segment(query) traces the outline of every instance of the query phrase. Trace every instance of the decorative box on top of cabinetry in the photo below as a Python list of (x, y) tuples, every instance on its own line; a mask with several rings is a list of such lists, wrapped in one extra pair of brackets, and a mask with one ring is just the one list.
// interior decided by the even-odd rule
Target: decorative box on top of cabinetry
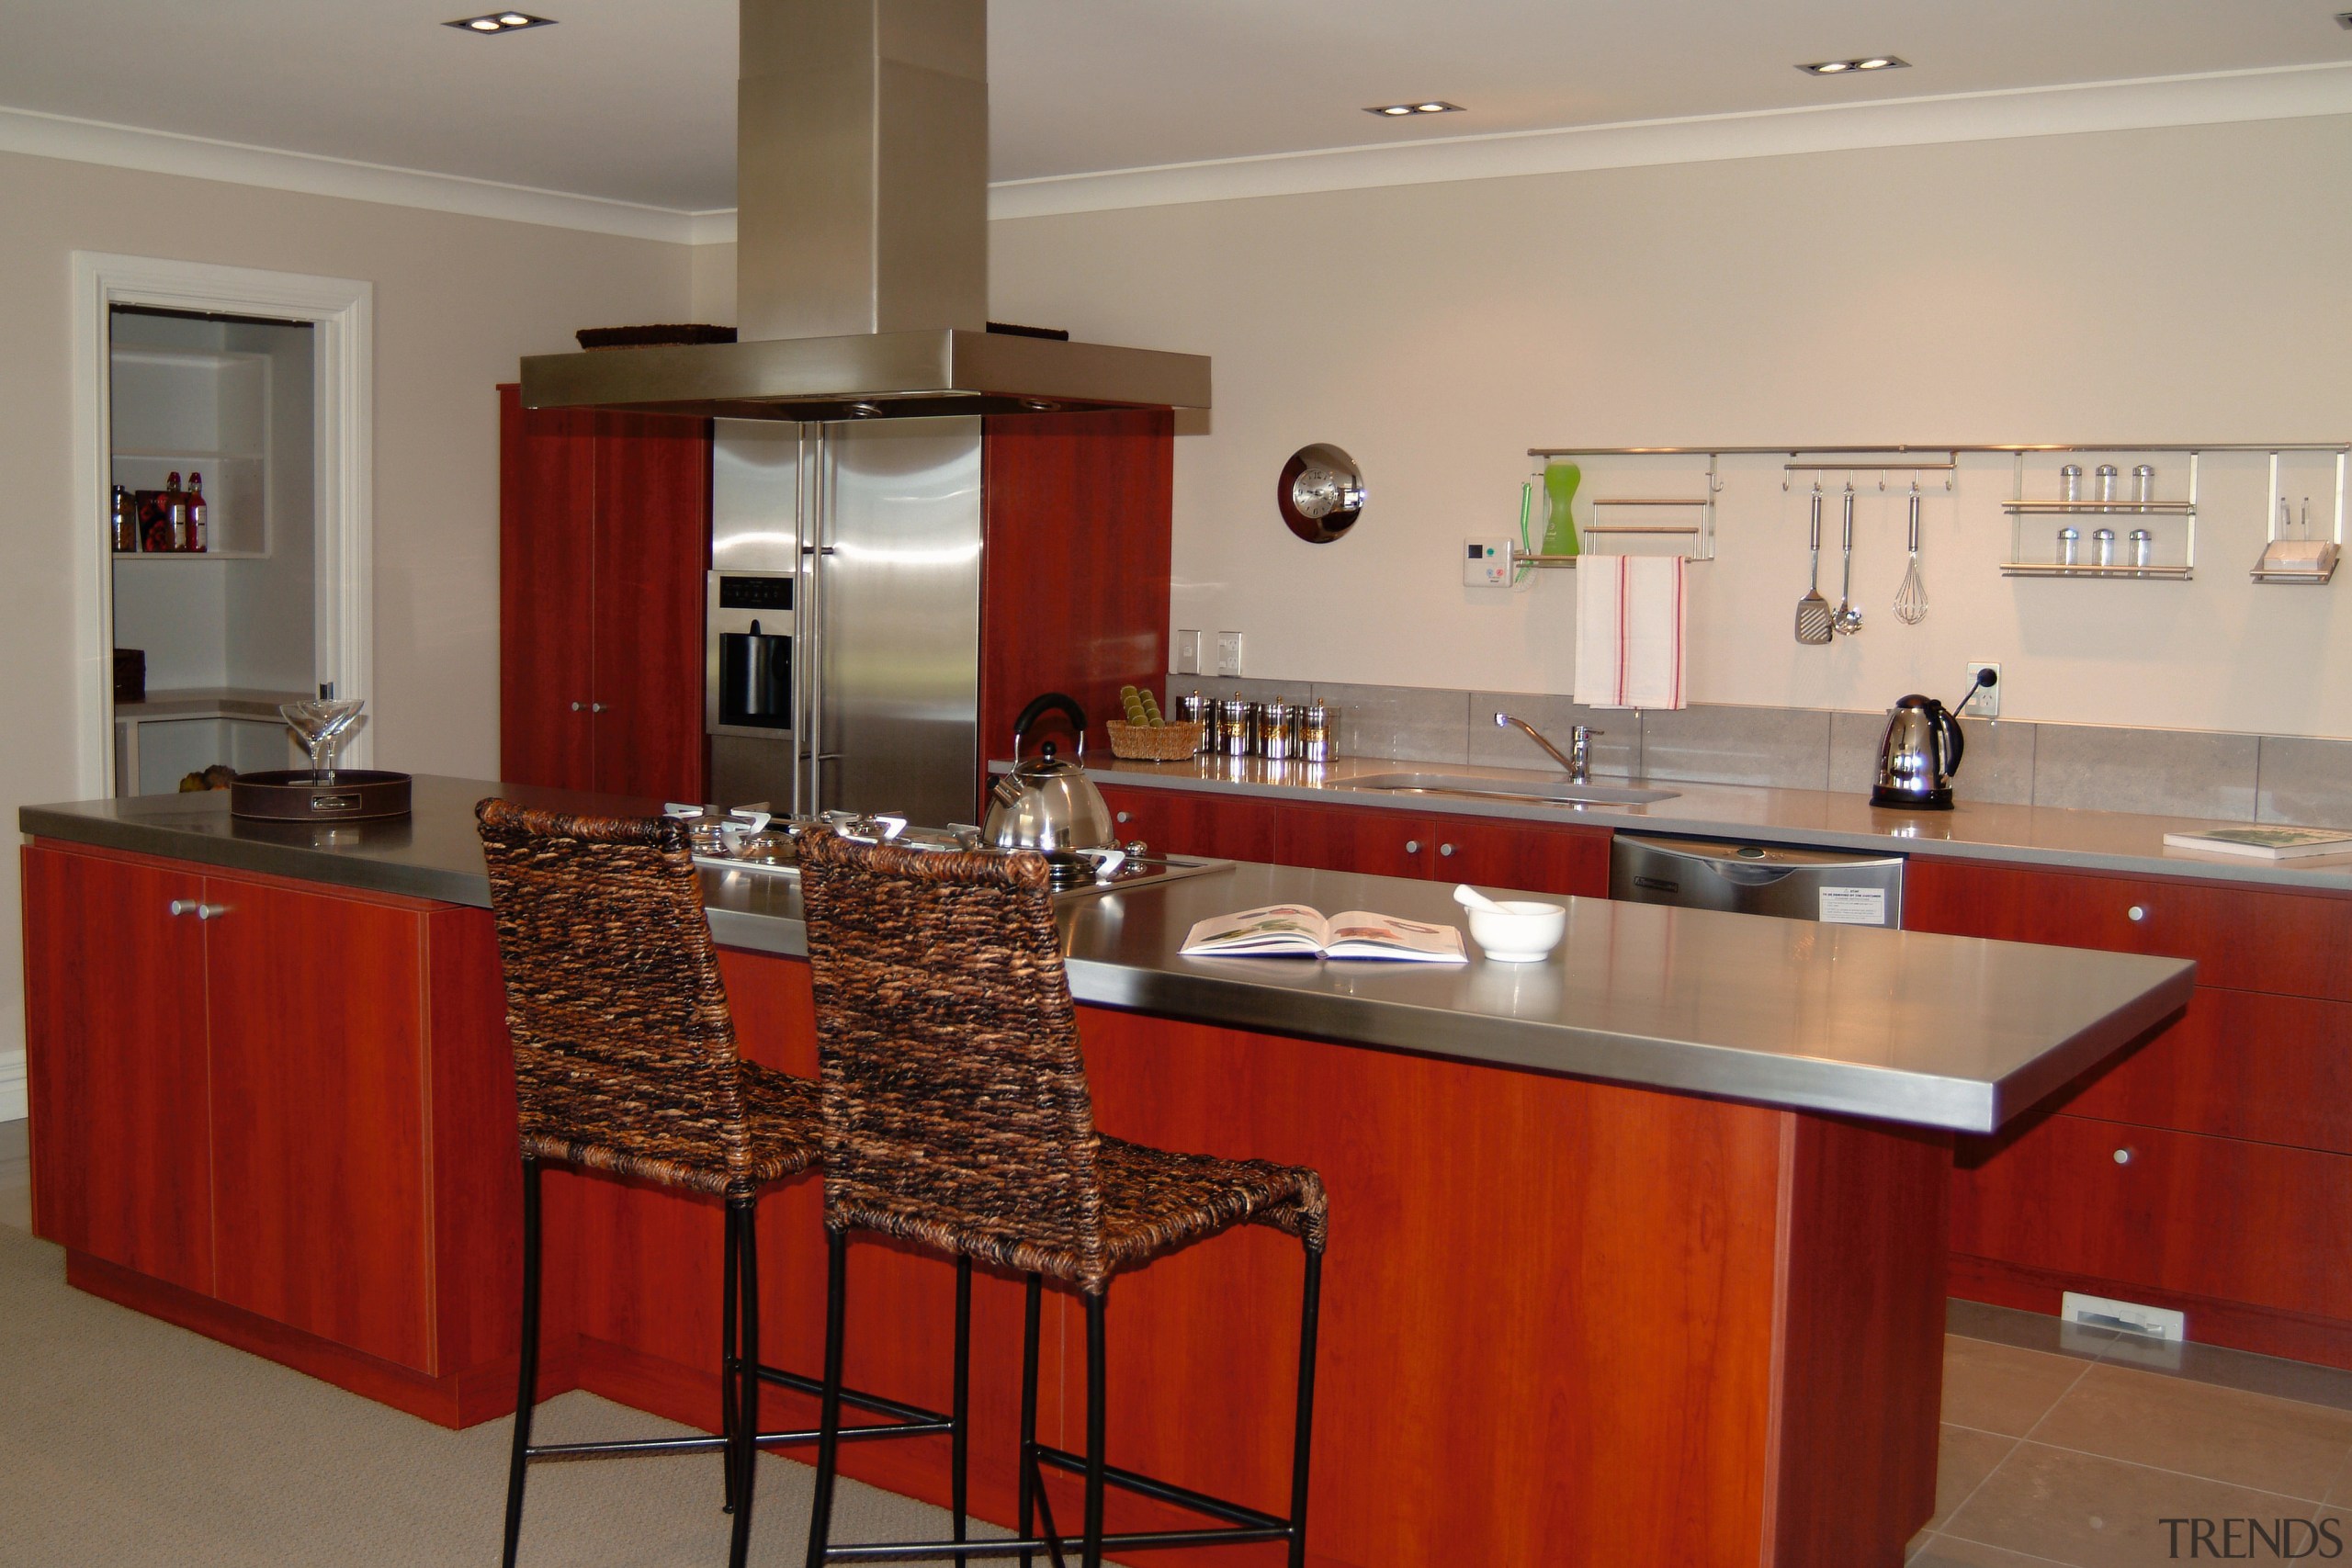
[(210, 541), (204, 552), (152, 552), (153, 559), (256, 558), (269, 555), (271, 544), (270, 443), (272, 374), (269, 355), (255, 352), (117, 346), (110, 351), (110, 482), (133, 491), (165, 490), (171, 473), (202, 475)]

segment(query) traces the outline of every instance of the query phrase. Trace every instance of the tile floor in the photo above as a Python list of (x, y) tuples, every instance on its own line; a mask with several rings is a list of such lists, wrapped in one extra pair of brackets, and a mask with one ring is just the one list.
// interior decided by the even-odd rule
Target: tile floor
[[(2326, 1525), (2352, 1554), (2352, 1373), (2200, 1346), (2164, 1348), (2114, 1334), (2070, 1329), (2047, 1317), (1954, 1301), (1948, 1320), (1937, 1517), (1912, 1544), (1909, 1568), (2132, 1568), (2183, 1561), (2241, 1560), (2324, 1560), (2340, 1555), (2318, 1531)], [(2201, 1551), (2194, 1523), (2167, 1528), (2165, 1518), (2215, 1521)]]
[[(2280, 1520), (2302, 1521), (2287, 1544), (2309, 1562), (2352, 1556), (2352, 1373), (2196, 1345), (2165, 1348), (2109, 1333), (2066, 1328), (2050, 1317), (1955, 1301), (1949, 1307), (1937, 1516), (1912, 1543), (1908, 1568), (2147, 1568), (2177, 1561), (2219, 1561), (2223, 1537), (2193, 1559), (2193, 1527), (2184, 1526), (2176, 1557), (2165, 1518), (2256, 1520), (2275, 1535)], [(25, 1122), (0, 1122), (0, 1224), (27, 1228), (30, 1205)], [(2293, 1560), (2248, 1536), (2243, 1523), (2227, 1541), (2238, 1560)], [(2346, 1544), (2338, 1554), (2309, 1534), (2325, 1522)]]

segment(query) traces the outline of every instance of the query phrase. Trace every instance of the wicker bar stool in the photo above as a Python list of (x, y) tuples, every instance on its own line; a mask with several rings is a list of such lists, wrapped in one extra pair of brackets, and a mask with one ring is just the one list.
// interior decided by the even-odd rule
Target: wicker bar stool
[[(760, 1431), (760, 1386), (764, 1381), (821, 1396), (819, 1380), (761, 1363), (755, 1210), (761, 1192), (817, 1163), (822, 1141), (817, 1083), (741, 1059), (684, 826), (673, 819), (572, 816), (531, 809), (492, 797), (476, 807), (506, 990), (515, 1074), (524, 1185), (521, 1364), (506, 1506), (503, 1563), (516, 1562), (527, 1462), (535, 1460), (722, 1451), (723, 1506), (733, 1513), (729, 1563), (741, 1568), (747, 1557), (758, 1449), (818, 1441), (817, 1430)], [(721, 1436), (531, 1445), (539, 1343), (541, 1278), (540, 1167), (542, 1160), (720, 1197), (724, 1202)], [(862, 1438), (952, 1436), (961, 1530), (966, 1409), (959, 1379), (956, 1410), (946, 1415), (859, 1392), (839, 1397), (885, 1419), (842, 1434)], [(959, 1336), (968, 1323), (968, 1295), (958, 1297)]]
[[(1083, 1564), (1095, 1568), (1107, 1550), (1284, 1540), (1293, 1568), (1304, 1563), (1326, 1193), (1313, 1169), (1158, 1150), (1098, 1134), (1042, 855), (916, 849), (827, 834), (803, 840), (801, 863), (821, 1064), (828, 1278), (824, 1393), (808, 1564), (926, 1557), (1063, 1556), (1043, 1483), (1044, 1466), (1084, 1475)], [(829, 1539), (841, 1407), (848, 1241), (863, 1230), (1026, 1276), (1016, 1540), (899, 1542), (834, 1546)], [(1302, 1240), (1305, 1272), (1289, 1514), (1280, 1517), (1106, 1463), (1104, 1309), (1113, 1275), (1245, 1222), (1271, 1225)], [(1080, 1292), (1087, 1323), (1087, 1445), (1082, 1456), (1035, 1440), (1041, 1292), (1046, 1276)], [(1213, 1528), (1103, 1533), (1106, 1484), (1216, 1519)]]

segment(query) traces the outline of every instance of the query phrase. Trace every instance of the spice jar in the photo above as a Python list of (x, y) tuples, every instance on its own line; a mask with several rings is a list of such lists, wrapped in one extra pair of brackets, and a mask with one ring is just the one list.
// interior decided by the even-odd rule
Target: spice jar
[(2079, 557), (2080, 530), (2074, 526), (2068, 525), (2060, 527), (2057, 536), (2057, 563), (2063, 566), (2072, 566), (2077, 564)]
[(2136, 528), (2129, 536), (2130, 563), (2133, 568), (2145, 569), (2153, 564), (2153, 532), (2145, 528)]
[(2082, 498), (2082, 469), (2080, 465), (2070, 463), (2064, 466), (2060, 472), (2060, 486), (2059, 500), (2064, 503), (2078, 503)]
[(2095, 531), (2093, 537), (2093, 564), (2101, 568), (2115, 565), (2116, 535), (2113, 529), (2102, 527)]

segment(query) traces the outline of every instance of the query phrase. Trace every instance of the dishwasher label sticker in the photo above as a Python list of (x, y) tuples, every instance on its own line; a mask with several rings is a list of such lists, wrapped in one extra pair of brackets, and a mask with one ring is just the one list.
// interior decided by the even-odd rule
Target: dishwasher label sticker
[(1823, 886), (1818, 889), (1818, 919), (1825, 923), (1883, 926), (1887, 925), (1886, 895), (1883, 887)]

